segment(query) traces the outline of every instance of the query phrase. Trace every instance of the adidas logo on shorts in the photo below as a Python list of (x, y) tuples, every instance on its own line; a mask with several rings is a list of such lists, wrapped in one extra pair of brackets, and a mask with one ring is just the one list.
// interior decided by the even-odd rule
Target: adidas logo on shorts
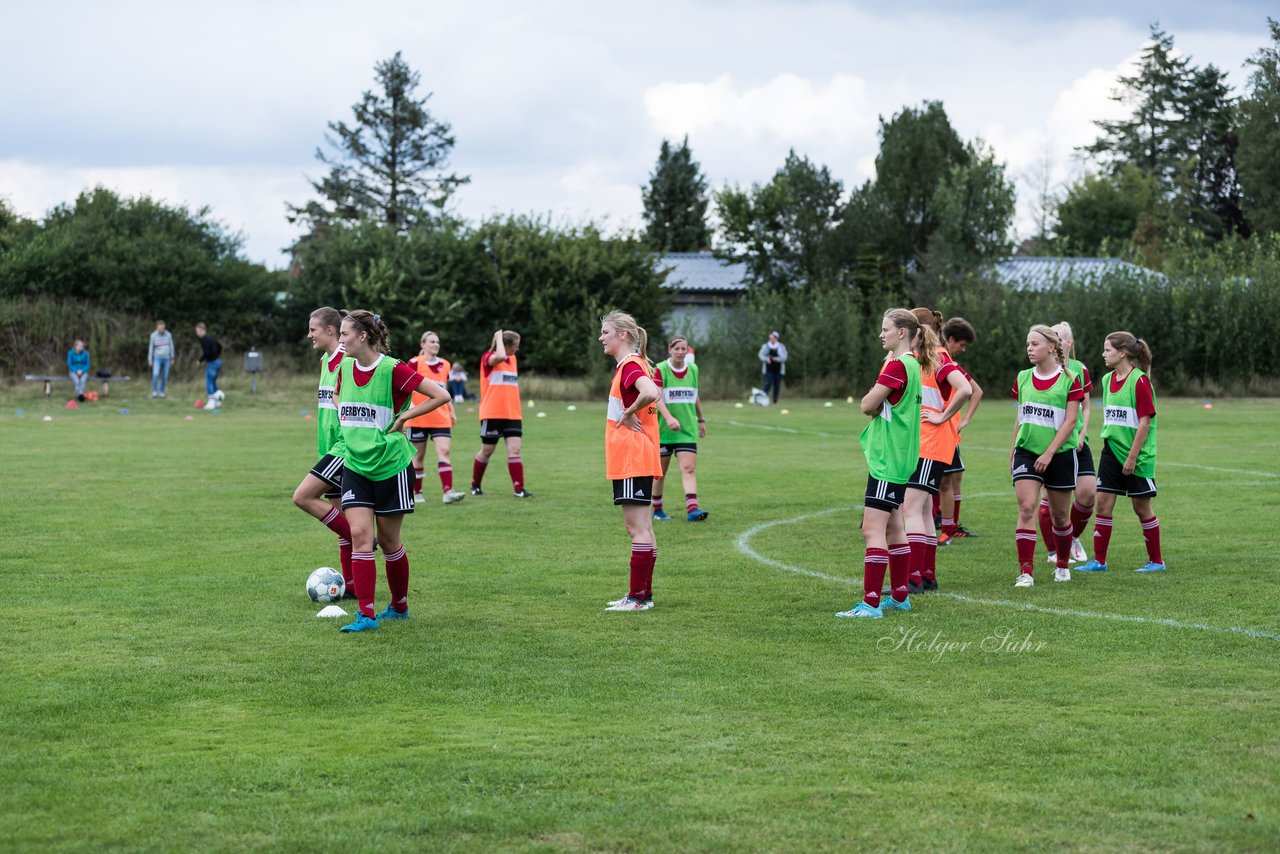
[(636, 497), (640, 497), (641, 498), (645, 497), (644, 492), (643, 490), (636, 490), (634, 494)]
[(1019, 466), (1013, 470), (1013, 474), (1026, 473), (1027, 469), (1025, 464)]
[(341, 500), (344, 501), (350, 500), (354, 500), (355, 497), (353, 491), (347, 490), (343, 495)]

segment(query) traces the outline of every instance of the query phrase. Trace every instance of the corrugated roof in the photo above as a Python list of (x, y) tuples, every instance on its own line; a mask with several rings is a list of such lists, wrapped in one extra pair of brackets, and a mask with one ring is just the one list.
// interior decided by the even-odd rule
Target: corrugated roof
[(1158, 276), (1154, 271), (1116, 258), (1020, 256), (998, 263), (995, 269), (998, 281), (1005, 286), (1020, 290), (1047, 290), (1057, 288), (1068, 280), (1083, 281), (1099, 278), (1109, 273), (1122, 270), (1139, 275)]
[(740, 263), (727, 263), (717, 258), (711, 252), (691, 252), (687, 253), (670, 253), (656, 257), (657, 266), (670, 270), (663, 286), (670, 289), (688, 292), (736, 292), (746, 290), (748, 286), (746, 280), (748, 273), (746, 264)]

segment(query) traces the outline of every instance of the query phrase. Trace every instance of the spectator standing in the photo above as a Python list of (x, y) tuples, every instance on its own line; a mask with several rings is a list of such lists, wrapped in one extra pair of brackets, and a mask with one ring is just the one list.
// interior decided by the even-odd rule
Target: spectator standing
[(155, 330), (150, 335), (147, 361), (152, 373), (152, 398), (165, 398), (169, 373), (174, 363), (175, 348), (172, 334), (167, 331), (165, 321), (158, 319)]
[(780, 332), (774, 331), (770, 333), (768, 341), (761, 347), (758, 355), (762, 365), (762, 370), (764, 377), (764, 392), (772, 395), (772, 400), (775, 405), (778, 401), (781, 379), (785, 374), (785, 364), (788, 357), (787, 347), (780, 340)]
[(85, 402), (85, 387), (89, 374), (91, 360), (90, 355), (85, 346), (84, 340), (76, 337), (72, 348), (67, 353), (67, 364), (70, 378), (73, 383), (75, 396), (78, 401)]
[(218, 395), (218, 389), (217, 382), (222, 364), (221, 354), (222, 346), (219, 341), (208, 334), (206, 325), (202, 322), (198, 322), (195, 327), (195, 332), (201, 345), (202, 351), (198, 361), (205, 363), (206, 397), (212, 398)]

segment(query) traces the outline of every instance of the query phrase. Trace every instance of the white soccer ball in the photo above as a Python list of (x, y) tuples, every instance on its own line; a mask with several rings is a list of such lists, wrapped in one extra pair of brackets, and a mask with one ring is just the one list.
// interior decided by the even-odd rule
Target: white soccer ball
[(219, 403), (223, 402), (225, 399), (225, 394), (223, 390), (219, 389), (215, 391), (214, 396)]
[(326, 603), (341, 599), (345, 591), (345, 584), (341, 573), (330, 567), (320, 567), (312, 572), (308, 578), (306, 587), (308, 595), (313, 602)]

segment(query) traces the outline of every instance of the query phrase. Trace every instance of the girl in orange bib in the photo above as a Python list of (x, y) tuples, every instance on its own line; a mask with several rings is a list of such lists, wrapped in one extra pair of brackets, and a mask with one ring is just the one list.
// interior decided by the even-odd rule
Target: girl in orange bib
[[(456, 411), (451, 403), (407, 422), (408, 436), (415, 449), (413, 463), (415, 482), (414, 504), (422, 501), (426, 443), (429, 439), (434, 445), (437, 458), (437, 473), (441, 482), (444, 504), (456, 503), (465, 497), (465, 493), (453, 490), (453, 469), (451, 463), (451, 429), (457, 423)], [(440, 339), (436, 332), (426, 331), (420, 339), (420, 354), (407, 362), (421, 375), (446, 389), (451, 367), (450, 361), (439, 357)], [(426, 397), (415, 392), (412, 399), (414, 406), (422, 402)]]
[(608, 611), (641, 611), (653, 608), (652, 580), (657, 554), (650, 509), (654, 479), (661, 477), (660, 449), (656, 402), (659, 394), (653, 379), (653, 367), (646, 357), (647, 335), (630, 314), (615, 311), (603, 316), (599, 340), (605, 353), (617, 360), (608, 401), (605, 440), (606, 477), (612, 481), (615, 505), (622, 505), (626, 529), (631, 540), (630, 589), (628, 595), (607, 604)]

